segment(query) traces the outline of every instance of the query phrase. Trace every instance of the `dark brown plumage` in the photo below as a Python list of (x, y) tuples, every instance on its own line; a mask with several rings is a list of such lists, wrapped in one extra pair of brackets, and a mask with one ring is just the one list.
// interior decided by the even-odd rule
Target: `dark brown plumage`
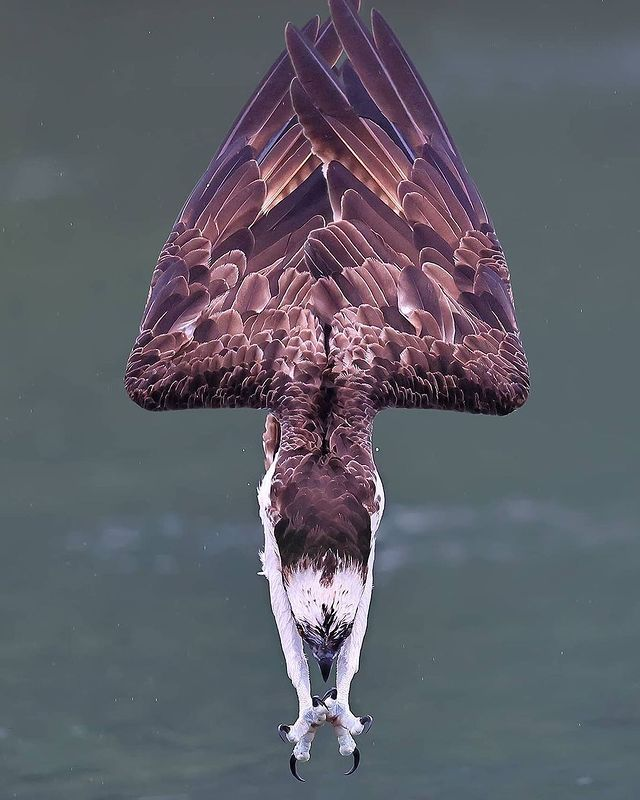
[(126, 389), (133, 400), (149, 410), (244, 406), (270, 409), (280, 452), (272, 491), (284, 567), (306, 554), (337, 550), (367, 563), (369, 534), (362, 520), (375, 511), (375, 484), (370, 439), (374, 414), (388, 406), (449, 409), (476, 413), (507, 414), (526, 402), (528, 371), (515, 316), (508, 267), (488, 214), (430, 94), (386, 22), (374, 11), (370, 33), (346, 0), (331, 0), (332, 21), (321, 26), (315, 18), (300, 32), (288, 25), (287, 47), (256, 92), (185, 205), (161, 253), (140, 328), (126, 371)]

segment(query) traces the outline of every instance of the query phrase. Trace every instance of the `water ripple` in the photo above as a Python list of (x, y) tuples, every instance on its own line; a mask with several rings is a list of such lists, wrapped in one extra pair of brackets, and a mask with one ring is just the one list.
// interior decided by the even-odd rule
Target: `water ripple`
[[(559, 551), (570, 549), (586, 550), (634, 540), (637, 536), (637, 522), (631, 514), (619, 509), (605, 509), (593, 512), (549, 501), (541, 501), (528, 498), (512, 498), (484, 506), (450, 505), (411, 507), (398, 505), (387, 508), (380, 532), (376, 564), (378, 576), (399, 571), (408, 565), (423, 562), (440, 563), (455, 567), (476, 560), (508, 564), (533, 558), (550, 557)], [(218, 558), (223, 552), (255, 553), (261, 545), (262, 535), (257, 523), (216, 523), (210, 518), (165, 514), (157, 517), (101, 520), (93, 530), (75, 529), (66, 535), (65, 545), (67, 550), (124, 573), (147, 571), (160, 575), (171, 575)]]

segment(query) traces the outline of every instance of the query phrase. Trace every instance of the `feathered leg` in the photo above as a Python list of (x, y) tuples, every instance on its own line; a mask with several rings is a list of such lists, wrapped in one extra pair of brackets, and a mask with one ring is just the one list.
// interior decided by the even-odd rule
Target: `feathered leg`
[(297, 632), (280, 576), (269, 577), (271, 605), (278, 630), (287, 668), (287, 673), (298, 696), (299, 712), (298, 718), (293, 725), (281, 725), (279, 729), (282, 738), (295, 745), (293, 754), (298, 761), (309, 761), (311, 747), (316, 731), (326, 722), (326, 708), (320, 698), (312, 697), (308, 665), (303, 649), (302, 639)]
[(295, 745), (291, 760), (291, 770), (295, 777), (301, 781), (295, 768), (297, 761), (308, 761), (315, 733), (326, 721), (327, 708), (319, 697), (312, 697), (308, 664), (303, 648), (303, 642), (297, 630), (287, 595), (283, 583), (280, 557), (274, 535), (272, 523), (267, 512), (271, 481), (276, 464), (272, 461), (259, 489), (259, 498), (261, 514), (265, 533), (265, 549), (262, 555), (263, 568), (262, 573), (268, 580), (271, 606), (278, 631), (289, 677), (298, 696), (299, 712), (297, 720), (291, 725), (279, 725), (279, 732), (282, 739)]
[(373, 544), (369, 567), (369, 573), (363, 594), (356, 615), (351, 633), (344, 643), (338, 655), (336, 667), (336, 687), (323, 698), (327, 706), (327, 720), (333, 725), (338, 741), (340, 754), (346, 756), (354, 754), (354, 771), (359, 761), (359, 753), (353, 737), (368, 731), (373, 721), (371, 715), (356, 717), (349, 708), (349, 694), (352, 681), (359, 668), (360, 655), (365, 635), (373, 585), (372, 567), (373, 563)]

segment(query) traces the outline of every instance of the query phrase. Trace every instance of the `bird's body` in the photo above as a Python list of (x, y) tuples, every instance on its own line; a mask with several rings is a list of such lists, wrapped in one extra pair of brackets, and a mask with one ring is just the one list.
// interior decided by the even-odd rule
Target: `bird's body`
[[(508, 268), (488, 214), (431, 97), (388, 25), (374, 12), (371, 34), (359, 20), (354, 2), (331, 0), (332, 20), (320, 27), (316, 18), (301, 31), (287, 27), (287, 48), (256, 92), (185, 205), (160, 256), (126, 376), (127, 392), (141, 406), (152, 410), (243, 406), (269, 410), (264, 439), (267, 473), (258, 493), (265, 534), (263, 564), (289, 673), (301, 701), (298, 721), (283, 729), (297, 759), (307, 759), (316, 728), (328, 719), (335, 727), (342, 753), (358, 753), (353, 739), (370, 721), (353, 716), (348, 705), (349, 686), (358, 666), (371, 595), (375, 537), (385, 501), (370, 442), (375, 415), (386, 407), (433, 408), (506, 415), (527, 400), (528, 372), (515, 317)], [(322, 701), (312, 700), (303, 640), (309, 644), (325, 676), (337, 660), (337, 689)]]

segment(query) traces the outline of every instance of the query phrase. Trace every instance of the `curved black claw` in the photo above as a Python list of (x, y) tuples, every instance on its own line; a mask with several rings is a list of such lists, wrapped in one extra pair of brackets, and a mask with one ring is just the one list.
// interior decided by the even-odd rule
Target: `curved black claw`
[(284, 743), (289, 743), (287, 736), (291, 729), (290, 725), (281, 724), (278, 728), (278, 732), (281, 739)]
[(353, 752), (353, 756), (354, 762), (352, 768), (344, 775), (348, 776), (353, 774), (358, 768), (360, 761), (360, 752), (357, 746)]
[(337, 689), (335, 688), (330, 689), (332, 690), (327, 691), (323, 697), (323, 701), (325, 701), (329, 698), (330, 698), (335, 701), (337, 698)]
[(326, 710), (328, 710), (326, 705), (324, 701), (325, 698), (326, 700), (326, 694), (324, 698), (320, 698), (319, 696), (312, 696), (312, 704), (314, 708), (316, 708), (320, 705), (324, 706)]
[(366, 715), (359, 718), (360, 723), (363, 725), (363, 729), (362, 733), (364, 734), (368, 733), (372, 726), (373, 722), (373, 717), (370, 715)]
[(294, 753), (292, 754), (290, 760), (289, 765), (290, 763), (290, 769), (293, 776), (297, 781), (302, 782), (306, 781), (298, 775), (297, 770), (297, 760)]

